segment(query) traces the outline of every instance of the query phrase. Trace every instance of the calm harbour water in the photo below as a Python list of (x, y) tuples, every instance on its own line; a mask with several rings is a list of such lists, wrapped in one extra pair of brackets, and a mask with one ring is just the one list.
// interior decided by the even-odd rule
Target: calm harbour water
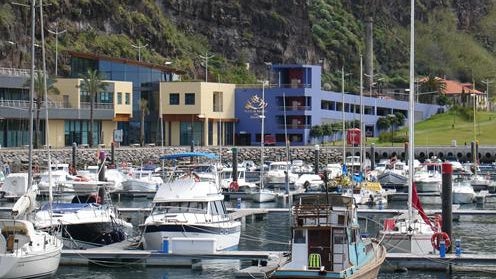
[[(152, 278), (175, 279), (187, 279), (218, 278), (225, 279), (234, 278), (234, 271), (248, 264), (233, 260), (211, 260), (203, 262), (202, 270), (192, 270), (188, 268), (144, 267), (138, 264), (131, 264), (111, 266), (100, 265), (82, 266), (61, 266), (54, 278), (62, 279), (70, 278), (79, 279), (117, 279), (138, 278), (143, 279)], [(285, 251), (289, 249), (290, 232), (289, 227), (289, 213), (270, 213), (263, 220), (243, 223), (239, 250), (264, 250)], [(462, 238), (463, 253), (496, 254), (496, 247), (493, 236), (496, 232), (496, 217), (474, 216), (464, 216), (458, 221), (453, 223), (453, 231), (456, 238)], [(381, 272), (378, 278), (398, 279), (411, 278), (420, 278), (424, 279), (437, 278), (496, 278), (496, 269), (493, 271), (475, 272), (456, 272), (450, 275), (444, 272), (420, 271), (410, 271), (402, 273)], [(151, 200), (145, 199), (123, 200), (116, 204), (121, 207), (145, 207), (150, 205)], [(280, 201), (263, 204), (253, 204), (243, 201), (240, 207), (288, 207)], [(378, 227), (371, 221), (367, 221), (368, 230), (372, 235), (376, 232)], [(404, 203), (395, 203), (387, 206), (393, 208), (404, 208)], [(485, 204), (484, 209), (496, 209), (496, 204)], [(134, 216), (133, 223), (138, 224), (143, 216)], [(236, 207), (235, 201), (228, 203), (227, 207)], [(385, 216), (366, 216), (377, 220)], [(0, 206), (9, 206), (8, 205), (0, 202)]]

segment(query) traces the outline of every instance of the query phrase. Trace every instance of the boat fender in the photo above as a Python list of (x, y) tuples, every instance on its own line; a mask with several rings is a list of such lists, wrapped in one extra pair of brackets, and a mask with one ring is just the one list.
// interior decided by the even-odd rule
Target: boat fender
[(200, 182), (200, 177), (198, 176), (199, 175), (193, 172), (192, 175), (193, 178), (195, 182)]
[(451, 241), (449, 235), (445, 232), (437, 232), (433, 234), (431, 238), (431, 243), (434, 249), (439, 250), (440, 248), (440, 244), (441, 240), (444, 240), (446, 245), (446, 249), (450, 247), (451, 243)]
[(232, 192), (237, 192), (239, 190), (239, 186), (237, 182), (238, 181), (232, 181), (229, 185), (229, 190)]

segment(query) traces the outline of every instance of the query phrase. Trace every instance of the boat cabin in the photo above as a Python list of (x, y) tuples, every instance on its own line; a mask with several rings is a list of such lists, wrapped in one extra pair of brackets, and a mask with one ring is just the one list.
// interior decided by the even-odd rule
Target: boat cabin
[(283, 271), (317, 271), (328, 276), (335, 275), (339, 278), (350, 276), (374, 256), (372, 241), (361, 238), (355, 206), (352, 197), (329, 195), (322, 193), (314, 193), (310, 194), (302, 194), (295, 197), (295, 204), (292, 209), (293, 225), (292, 257), (290, 262), (284, 266)]

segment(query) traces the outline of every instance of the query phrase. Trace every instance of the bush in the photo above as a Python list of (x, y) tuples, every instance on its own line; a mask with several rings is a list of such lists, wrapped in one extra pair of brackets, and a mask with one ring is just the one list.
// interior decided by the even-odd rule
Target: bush
[[(392, 136), (390, 131), (388, 131), (380, 134), (378, 139), (380, 143), (384, 143), (391, 142), (391, 136)], [(396, 132), (395, 132), (393, 140), (394, 143), (401, 143), (408, 142), (408, 136), (406, 135), (401, 135)]]

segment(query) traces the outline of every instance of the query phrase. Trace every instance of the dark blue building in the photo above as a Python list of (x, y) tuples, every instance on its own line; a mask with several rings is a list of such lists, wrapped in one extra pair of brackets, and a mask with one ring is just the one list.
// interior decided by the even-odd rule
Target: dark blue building
[[(311, 143), (311, 139), (309, 135), (312, 126), (319, 125), (326, 123), (342, 122), (342, 101), (344, 97), (344, 115), (345, 121), (360, 120), (360, 95), (344, 94), (340, 92), (325, 91), (321, 89), (321, 67), (313, 65), (272, 65), (270, 85), (262, 90), (262, 85), (258, 88), (244, 88), (236, 89), (236, 117), (238, 121), (236, 128), (237, 145), (260, 145), (261, 130), (260, 109), (255, 109), (257, 101), (261, 100), (263, 91), (266, 105), (265, 110), (265, 123), (264, 134), (273, 135), (278, 145), (285, 145), (285, 127), (291, 145), (305, 145)], [(364, 112), (363, 117), (363, 123), (367, 136), (377, 136), (379, 131), (375, 125), (379, 117), (400, 112), (407, 117), (408, 102), (387, 98), (363, 97)], [(416, 103), (415, 108), (415, 120), (417, 121), (425, 119), (438, 112), (440, 106), (435, 105)]]

